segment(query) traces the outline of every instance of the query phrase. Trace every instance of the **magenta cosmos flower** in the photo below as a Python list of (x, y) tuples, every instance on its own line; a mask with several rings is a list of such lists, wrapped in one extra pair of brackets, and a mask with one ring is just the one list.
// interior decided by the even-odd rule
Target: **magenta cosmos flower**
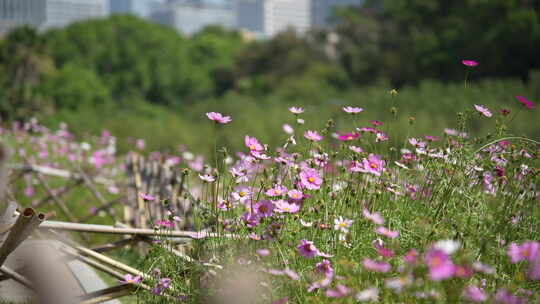
[(291, 107), (290, 106), (289, 111), (292, 113), (296, 115), (300, 114), (304, 112), (304, 109), (300, 107)]
[(301, 185), (306, 188), (310, 190), (315, 190), (319, 189), (323, 181), (323, 180), (318, 173), (317, 170), (311, 168), (307, 168), (303, 170), (300, 174)]
[(338, 140), (343, 141), (350, 141), (355, 139), (359, 137), (361, 135), (358, 133), (345, 133), (338, 136)]
[(470, 285), (463, 290), (463, 297), (468, 300), (474, 302), (478, 303), (486, 301), (488, 299), (488, 295), (480, 288), (476, 286), (472, 285)]
[(251, 152), (252, 151), (263, 151), (264, 149), (264, 147), (260, 144), (256, 138), (252, 137), (246, 135), (244, 140), (245, 146), (249, 148)]
[(538, 242), (526, 242), (521, 245), (519, 245), (513, 242), (510, 245), (507, 252), (508, 256), (510, 257), (511, 263), (516, 263), (522, 260), (527, 260), (531, 262), (535, 261), (539, 257), (540, 257), (539, 253), (540, 245)]
[(229, 116), (224, 116), (220, 113), (216, 112), (210, 112), (206, 113), (206, 115), (209, 119), (214, 121), (217, 123), (224, 124), (228, 123), (232, 121), (232, 118)]
[(313, 242), (302, 239), (297, 247), (298, 250), (300, 255), (307, 258), (312, 258), (318, 255), (319, 251), (318, 250), (314, 245)]
[(315, 131), (309, 130), (304, 133), (304, 137), (309, 140), (315, 142), (317, 142), (323, 139), (323, 138), (324, 137)]
[(525, 97), (521, 96), (516, 96), (516, 99), (527, 108), (529, 109), (533, 109), (535, 106), (534, 102), (527, 100)]
[(362, 262), (363, 265), (365, 269), (372, 271), (385, 273), (391, 270), (391, 266), (389, 263), (381, 261), (379, 262), (372, 260), (368, 258), (364, 258)]
[(478, 112), (487, 117), (492, 117), (492, 114), (488, 108), (482, 105), (474, 105), (474, 107)]
[(363, 108), (357, 107), (356, 107), (347, 106), (342, 108), (344, 112), (355, 115), (363, 111)]
[(269, 200), (263, 200), (258, 202), (257, 202), (254, 207), (254, 212), (255, 210), (256, 215), (262, 218), (264, 217), (268, 217), (272, 216), (274, 208), (274, 204)]
[(332, 277), (334, 272), (333, 268), (330, 261), (326, 259), (323, 259), (323, 261), (319, 263), (316, 264), (316, 271), (320, 273), (322, 273), (327, 277)]
[(479, 63), (473, 60), (462, 60), (462, 64), (469, 67), (473, 67), (478, 66)]
[(455, 270), (455, 266), (448, 255), (443, 251), (438, 249), (432, 248), (425, 254), (424, 260), (429, 270), (429, 278), (434, 281), (438, 281), (450, 278), (454, 275)]

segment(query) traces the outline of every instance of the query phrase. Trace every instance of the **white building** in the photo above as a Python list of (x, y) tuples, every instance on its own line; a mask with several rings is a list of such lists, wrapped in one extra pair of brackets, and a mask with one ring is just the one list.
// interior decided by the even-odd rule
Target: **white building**
[(4, 33), (14, 27), (21, 25), (29, 25), (34, 26), (40, 30), (44, 30), (55, 27), (62, 27), (75, 21), (103, 17), (108, 15), (108, 6), (106, 0), (0, 0), (0, 33)]
[(187, 35), (191, 35), (201, 30), (205, 27), (211, 25), (218, 25), (227, 28), (236, 28), (236, 12), (231, 5), (221, 4), (216, 4), (211, 2), (195, 1), (184, 0), (186, 1), (170, 1), (151, 13), (151, 19), (156, 22), (174, 27), (178, 31)]
[(162, 0), (109, 0), (109, 9), (111, 14), (130, 14), (135, 15), (139, 17), (144, 18), (150, 17), (151, 13), (159, 7), (164, 1)]
[(364, 1), (360, 0), (237, 0), (237, 22), (238, 28), (254, 33), (255, 35), (269, 38), (289, 28), (294, 28), (298, 33), (303, 33), (312, 28), (323, 28), (331, 25), (330, 18), (335, 7), (344, 7), (352, 5), (359, 5)]

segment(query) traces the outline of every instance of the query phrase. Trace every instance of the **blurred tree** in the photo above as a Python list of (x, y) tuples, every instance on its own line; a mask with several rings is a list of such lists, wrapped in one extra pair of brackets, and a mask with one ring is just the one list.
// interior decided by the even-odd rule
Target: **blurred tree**
[(45, 42), (32, 27), (21, 27), (8, 34), (0, 45), (0, 116), (4, 119), (28, 119), (30, 115), (39, 112), (43, 114), (50, 114), (53, 110), (52, 104), (48, 98), (42, 93), (42, 85), (45, 78), (54, 72), (54, 64), (45, 49)]
[(52, 55), (59, 67), (68, 63), (75, 64), (95, 72), (109, 88), (112, 96), (116, 100), (125, 100), (131, 97), (140, 98), (160, 104), (171, 105), (177, 105), (184, 101), (211, 94), (211, 79), (190, 60), (189, 53), (189, 41), (170, 28), (150, 23), (132, 16), (114, 16), (108, 19), (87, 21), (73, 24), (65, 28), (52, 31), (46, 34), (45, 38), (52, 51)]
[(110, 99), (109, 90), (101, 81), (99, 77), (91, 70), (72, 64), (66, 64), (53, 76), (44, 84), (45, 93), (49, 96), (54, 103), (56, 108), (62, 109), (75, 110), (83, 108), (100, 106)]

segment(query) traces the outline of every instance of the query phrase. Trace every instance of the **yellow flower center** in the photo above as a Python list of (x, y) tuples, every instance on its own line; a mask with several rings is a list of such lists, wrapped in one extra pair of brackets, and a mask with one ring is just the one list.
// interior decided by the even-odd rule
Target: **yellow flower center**
[(253, 144), (248, 147), (252, 150), (255, 150), (256, 148), (257, 147)]
[(431, 264), (432, 267), (438, 267), (442, 262), (440, 258), (438, 257), (433, 257), (430, 264)]
[(529, 250), (525, 249), (522, 249), (521, 251), (521, 255), (525, 257), (528, 257), (529, 253)]
[(313, 177), (309, 177), (308, 180), (308, 181), (312, 183), (313, 181), (314, 183), (314, 178)]
[(350, 135), (347, 137), (347, 140), (351, 140), (355, 138), (354, 137)]
[(378, 165), (375, 163), (371, 163), (370, 166), (371, 168), (376, 169), (378, 168)]
[(247, 194), (243, 191), (240, 191), (239, 194), (240, 197), (243, 197)]
[(300, 196), (296, 193), (295, 193), (291, 195), (293, 196), (292, 197), (296, 199)]
[(274, 194), (279, 195), (281, 194), (281, 190), (279, 189), (275, 189), (274, 192)]
[(348, 226), (346, 222), (340, 222), (339, 225), (341, 227), (347, 227)]

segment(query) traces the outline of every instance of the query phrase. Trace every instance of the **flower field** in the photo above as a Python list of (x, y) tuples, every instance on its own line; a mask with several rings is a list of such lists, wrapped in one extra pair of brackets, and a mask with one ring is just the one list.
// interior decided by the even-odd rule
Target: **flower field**
[[(144, 270), (146, 277), (126, 275), (123, 284), (148, 284), (151, 292), (138, 288), (134, 299), (143, 303), (170, 303), (172, 298), (189, 303), (536, 303), (540, 300), (540, 189), (539, 164), (540, 142), (511, 134), (512, 122), (519, 119), (520, 112), (536, 111), (534, 101), (519, 95), (503, 109), (491, 109), (478, 103), (462, 111), (456, 129), (445, 128), (397, 142), (386, 122), (371, 119), (368, 108), (344, 106), (340, 115), (355, 128), (341, 131), (331, 119), (312, 129), (305, 128), (305, 108), (293, 107), (282, 111), (281, 145), (272, 147), (250, 135), (249, 125), (245, 127), (244, 146), (239, 152), (218, 145), (221, 132), (236, 122), (234, 115), (212, 112), (200, 114), (214, 129), (213, 155), (208, 159), (185, 150), (172, 153), (146, 151), (144, 139), (133, 141), (134, 153), (143, 153), (182, 174), (184, 184), (198, 203), (193, 212), (194, 229), (214, 232), (218, 236), (196, 238), (183, 248), (192, 260), (181, 259), (169, 250), (176, 246), (167, 238), (155, 239), (150, 249), (142, 254), (134, 248), (124, 250), (120, 257)], [(120, 195), (117, 186), (123, 181), (124, 156), (116, 153), (117, 138), (105, 131), (100, 136), (74, 137), (66, 124), (54, 132), (34, 120), (2, 129), (3, 140), (13, 147), (16, 160), (26, 159), (42, 166), (61, 168), (76, 163), (116, 182), (106, 186), (107, 196)], [(156, 231), (169, 231), (187, 219), (169, 203), (170, 198), (139, 192), (145, 205), (162, 204), (168, 211), (160, 216), (148, 215)], [(39, 191), (32, 177), (28, 175), (17, 184), (12, 193), (24, 205), (35, 205)], [(69, 207), (76, 215), (95, 213), (94, 223), (109, 223), (107, 217), (76, 192), (71, 195)], [(480, 136), (470, 133), (466, 126), (477, 120), (492, 120), (495, 127), (489, 134)]]

